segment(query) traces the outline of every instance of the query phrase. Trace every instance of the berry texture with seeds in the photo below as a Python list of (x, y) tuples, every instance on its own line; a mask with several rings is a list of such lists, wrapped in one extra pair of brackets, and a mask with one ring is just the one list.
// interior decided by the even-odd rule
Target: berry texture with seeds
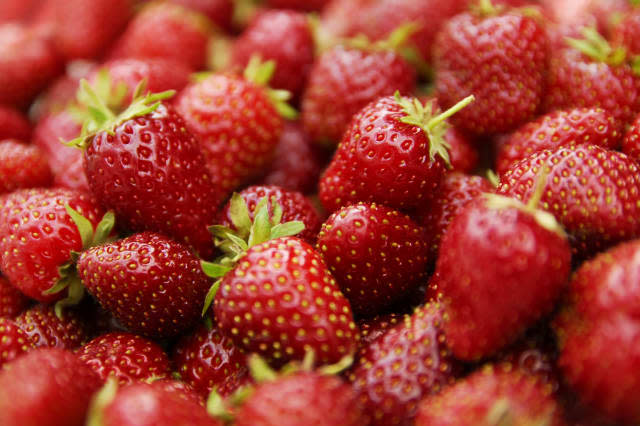
[(33, 307), (23, 312), (19, 315), (14, 320), (25, 332), (36, 347), (54, 347), (72, 350), (77, 348), (89, 339), (89, 332), (86, 324), (82, 321), (82, 317), (70, 309), (64, 310), (58, 318), (53, 307), (48, 305), (41, 304)]
[(4, 318), (0, 318), (0, 367), (6, 363), (10, 362), (17, 358), (35, 347), (27, 335), (19, 326), (9, 319)]

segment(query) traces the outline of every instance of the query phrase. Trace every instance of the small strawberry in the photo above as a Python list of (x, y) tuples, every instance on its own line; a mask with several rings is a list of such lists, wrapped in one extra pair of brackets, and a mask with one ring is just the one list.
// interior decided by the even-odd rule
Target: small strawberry
[(10, 107), (0, 105), (0, 140), (7, 139), (14, 139), (26, 141), (30, 140), (31, 134), (31, 128), (28, 119), (20, 112)]
[(9, 319), (5, 318), (0, 318), (0, 367), (6, 363), (10, 362), (34, 348), (34, 346), (27, 335), (19, 326)]
[(17, 288), (10, 284), (8, 280), (4, 277), (0, 276), (0, 317), (13, 319), (30, 305), (30, 300), (21, 292)]
[(101, 382), (98, 376), (71, 352), (55, 348), (42, 348), (33, 350), (14, 361), (6, 364), (0, 374), (0, 423), (4, 426), (83, 426), (92, 394), (99, 389)]
[(20, 188), (46, 187), (50, 185), (53, 179), (45, 154), (42, 150), (35, 146), (23, 144), (16, 140), (0, 140), (0, 194), (10, 192)]
[(54, 347), (71, 350), (75, 349), (85, 343), (89, 338), (89, 331), (86, 325), (77, 313), (69, 309), (62, 312), (60, 316), (57, 316), (52, 306), (44, 305), (37, 305), (23, 312), (14, 319), (15, 323), (23, 330), (36, 347)]
[(173, 337), (193, 326), (199, 318), (203, 302), (211, 284), (200, 268), (199, 260), (186, 246), (160, 234), (145, 232), (108, 244), (92, 248), (82, 253), (77, 264), (78, 275), (87, 289), (105, 309), (109, 310), (119, 322), (131, 331), (156, 338)]
[(433, 114), (434, 102), (429, 102), (424, 105), (417, 100), (401, 97), (397, 92), (395, 97), (383, 97), (369, 104), (355, 116), (328, 168), (319, 182), (319, 197), (324, 207), (331, 213), (342, 206), (360, 201), (375, 202), (399, 209), (416, 207), (425, 203), (437, 189), (443, 177), (445, 166), (449, 162), (448, 145), (444, 138), (448, 126), (445, 120), (473, 101), (473, 97), (466, 98), (453, 108), (439, 115)]
[(486, 365), (476, 372), (437, 395), (426, 398), (420, 405), (416, 426), (464, 426), (471, 425), (486, 426), (507, 424), (515, 426), (536, 425), (565, 426), (561, 406), (548, 393), (543, 383), (518, 370), (510, 371), (501, 371), (500, 366)]
[(359, 203), (340, 209), (325, 221), (319, 234), (316, 248), (323, 258), (345, 295), (349, 300), (355, 313), (364, 316), (374, 316), (400, 299), (409, 291), (420, 284), (426, 277), (426, 267), (428, 260), (428, 244), (424, 230), (405, 215), (395, 210), (376, 204)]
[(439, 33), (435, 44), (434, 65), (436, 76), (435, 84), (439, 100), (444, 108), (449, 108), (460, 99), (472, 94), (476, 96), (478, 101), (455, 116), (452, 121), (460, 128), (476, 134), (489, 134), (509, 131), (532, 118), (541, 102), (548, 54), (548, 41), (544, 29), (537, 20), (518, 11), (491, 5), (491, 1), (481, 1), (476, 9), (456, 16), (447, 22)]
[(640, 213), (640, 179), (636, 163), (623, 154), (592, 145), (578, 145), (543, 151), (516, 164), (503, 175), (497, 192), (523, 200), (527, 199), (533, 191), (535, 177), (543, 167), (549, 170), (549, 176), (543, 192), (540, 206), (553, 214), (570, 235), (574, 253), (582, 256), (595, 253), (618, 242), (640, 236), (640, 223), (636, 219)]
[(446, 306), (447, 318), (443, 328), (449, 344), (456, 358), (472, 361), (490, 356), (518, 338), (526, 329), (551, 310), (562, 291), (570, 273), (571, 251), (565, 233), (552, 215), (537, 208), (545, 183), (544, 174), (538, 177), (537, 190), (526, 205), (514, 199), (492, 194), (485, 194), (473, 200), (453, 219), (440, 244), (439, 257), (436, 266), (437, 288)]
[(235, 5), (233, 0), (169, 0), (173, 3), (179, 4), (185, 7), (199, 12), (206, 16), (219, 28), (226, 31), (230, 31), (232, 28), (232, 21)]
[(640, 164), (640, 115), (638, 115), (633, 122), (624, 135), (622, 142), (622, 151), (628, 156), (633, 159)]
[(360, 356), (349, 375), (359, 399), (364, 405), (365, 413), (369, 415), (370, 425), (404, 425), (411, 424), (420, 400), (427, 395), (438, 392), (443, 388), (453, 382), (457, 369), (457, 363), (452, 357), (446, 345), (441, 328), (443, 321), (442, 307), (436, 303), (430, 303), (416, 309), (414, 313), (373, 341), (361, 351)]
[(608, 149), (614, 149), (618, 147), (622, 136), (622, 130), (620, 125), (611, 114), (599, 108), (575, 108), (552, 112), (524, 125), (512, 134), (501, 146), (497, 155), (496, 168), (498, 174), (502, 175), (513, 165), (523, 159), (546, 149), (553, 149), (568, 145), (589, 144), (601, 146)]
[(248, 379), (246, 362), (244, 353), (227, 337), (221, 334), (219, 329), (214, 326), (202, 324), (192, 334), (183, 336), (175, 346), (172, 360), (182, 380), (192, 385), (199, 394), (205, 397), (215, 388), (218, 393), (224, 397), (228, 396)]
[(121, 385), (156, 377), (162, 378), (169, 375), (170, 371), (169, 359), (163, 349), (152, 341), (136, 335), (124, 332), (113, 332), (97, 337), (86, 344), (78, 350), (78, 358), (87, 365), (99, 375), (102, 380), (106, 380), (112, 375)]
[(389, 330), (402, 322), (404, 316), (395, 313), (385, 315), (377, 316), (373, 318), (361, 320), (357, 324), (360, 330), (360, 347), (366, 350), (370, 343)]

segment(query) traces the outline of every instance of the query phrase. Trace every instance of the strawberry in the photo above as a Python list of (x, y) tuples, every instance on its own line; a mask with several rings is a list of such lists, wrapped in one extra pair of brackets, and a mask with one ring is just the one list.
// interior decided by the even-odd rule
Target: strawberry
[(478, 101), (455, 116), (453, 121), (456, 126), (476, 134), (487, 134), (507, 132), (532, 118), (541, 102), (548, 54), (548, 41), (544, 29), (536, 19), (517, 11), (491, 5), (491, 1), (483, 1), (476, 10), (458, 15), (446, 23), (437, 37), (434, 54), (435, 84), (439, 100), (444, 108), (449, 108), (462, 98), (471, 94), (475, 95)]
[(23, 21), (27, 20), (44, 1), (45, 0), (6, 0), (0, 3), (0, 22), (15, 21)]
[(71, 352), (55, 348), (43, 348), (31, 351), (12, 362), (5, 365), (0, 374), (0, 424), (7, 426), (84, 426), (91, 395), (100, 387), (101, 382), (98, 376)]
[(199, 394), (205, 397), (215, 388), (219, 394), (226, 397), (232, 393), (247, 380), (247, 367), (244, 353), (227, 337), (221, 334), (220, 330), (216, 327), (202, 324), (193, 333), (182, 337), (175, 346), (172, 360), (182, 380), (192, 385)]
[(136, 335), (124, 332), (111, 332), (95, 338), (83, 346), (78, 351), (78, 358), (87, 365), (99, 375), (102, 380), (107, 380), (111, 375), (121, 384), (126, 384), (155, 377), (161, 378), (169, 375), (170, 371), (169, 359), (163, 349), (152, 341)]
[(304, 11), (310, 12), (311, 11), (318, 11), (324, 8), (328, 4), (330, 3), (330, 0), (267, 0), (268, 4), (273, 8), (280, 9), (288, 9)]
[(418, 213), (418, 222), (425, 228), (426, 232), (430, 239), (430, 246), (431, 256), (433, 259), (437, 258), (440, 242), (450, 223), (461, 210), (474, 199), (484, 193), (492, 192), (493, 188), (489, 181), (479, 176), (471, 176), (455, 172), (446, 174), (437, 193), (427, 208), (421, 209)]
[(451, 166), (452, 170), (464, 173), (471, 173), (477, 168), (479, 161), (479, 153), (474, 141), (459, 130), (452, 126), (447, 132), (444, 137), (449, 146), (449, 153)]
[(0, 317), (9, 318), (14, 318), (30, 305), (30, 300), (25, 296), (18, 289), (11, 285), (5, 277), (0, 276)]
[(0, 318), (0, 367), (5, 364), (12, 361), (30, 350), (34, 348), (34, 346), (27, 335), (19, 326), (9, 319), (5, 318)]
[(171, 2), (151, 2), (142, 8), (131, 21), (116, 43), (110, 55), (111, 59), (124, 58), (158, 58), (171, 59), (184, 64), (197, 71), (205, 67), (208, 40), (212, 32), (211, 24), (205, 16), (193, 10)]
[[(312, 244), (315, 240), (322, 224), (321, 219), (316, 209), (308, 199), (298, 192), (286, 190), (276, 186), (251, 186), (238, 193), (233, 195), (231, 199), (222, 210), (220, 224), (229, 227), (234, 231), (239, 232), (241, 236), (248, 236), (250, 229), (250, 225), (254, 220), (257, 207), (262, 199), (266, 198), (269, 215), (274, 215), (274, 208), (280, 209), (281, 220), (285, 222), (298, 221), (304, 223), (304, 230), (298, 234), (298, 237)], [(238, 217), (235, 209), (242, 209), (249, 216)]]
[(423, 103), (396, 95), (395, 97), (384, 97), (369, 104), (354, 117), (332, 161), (319, 182), (319, 197), (324, 207), (331, 212), (343, 206), (360, 201), (374, 202), (400, 209), (412, 208), (424, 204), (438, 187), (444, 174), (445, 165), (449, 162), (448, 145), (444, 139), (448, 126), (445, 119), (474, 100), (469, 97), (451, 109), (439, 115), (433, 114), (434, 102)]
[(314, 61), (314, 41), (310, 25), (306, 16), (300, 12), (272, 10), (264, 12), (256, 17), (233, 44), (231, 63), (243, 70), (255, 54), (266, 60), (274, 60), (276, 64), (276, 69), (270, 83), (273, 88), (289, 90), (296, 99), (300, 96), (306, 84), (309, 72)]
[(633, 122), (624, 135), (622, 142), (622, 151), (631, 158), (635, 160), (636, 162), (640, 162), (640, 114)]
[(402, 322), (404, 316), (395, 313), (385, 315), (377, 316), (369, 319), (365, 319), (358, 322), (358, 326), (360, 330), (360, 347), (366, 349), (369, 345), (372, 342), (392, 328)]
[(640, 10), (636, 9), (624, 15), (620, 21), (614, 26), (611, 36), (611, 41), (614, 46), (624, 46), (631, 55), (640, 55), (640, 44), (635, 36), (640, 29)]
[(80, 256), (77, 266), (78, 274), (87, 289), (105, 309), (109, 310), (121, 324), (131, 331), (156, 338), (172, 337), (192, 327), (199, 319), (203, 301), (211, 284), (200, 268), (199, 260), (186, 246), (160, 234), (145, 232), (112, 243), (89, 249)]
[(232, 20), (235, 6), (233, 0), (169, 0), (173, 3), (179, 4), (187, 8), (192, 9), (201, 13), (210, 19), (212, 23), (222, 30), (229, 31), (232, 29)]
[[(187, 126), (199, 140), (206, 158), (208, 167), (212, 176), (212, 184), (223, 194), (221, 198), (226, 198), (234, 189), (266, 171), (270, 163), (282, 132), (283, 121), (277, 112), (286, 110), (286, 104), (276, 99), (283, 92), (273, 91), (265, 87), (275, 69), (275, 63), (271, 61), (262, 64), (257, 60), (253, 60), (247, 68), (243, 77), (227, 74), (213, 74), (196, 83), (189, 86), (182, 92), (176, 101), (177, 110), (184, 118)], [(288, 112), (293, 113), (289, 106)]]
[(419, 285), (426, 277), (425, 271), (428, 260), (428, 242), (423, 230), (407, 216), (395, 210), (376, 204), (361, 203), (341, 208), (325, 221), (319, 234), (316, 247), (347, 298), (350, 302), (355, 313), (364, 316), (374, 316), (400, 299), (411, 289)]
[(501, 146), (497, 155), (496, 168), (499, 175), (503, 174), (513, 165), (521, 160), (545, 149), (553, 149), (567, 145), (589, 144), (601, 146), (608, 149), (618, 148), (622, 134), (621, 127), (611, 114), (599, 108), (575, 108), (552, 112), (524, 125), (508, 137), (507, 141)]
[(338, 46), (328, 50), (319, 57), (311, 69), (307, 86), (302, 99), (302, 121), (304, 128), (314, 140), (330, 146), (335, 146), (346, 131), (353, 115), (370, 103), (382, 96), (391, 96), (397, 91), (408, 95), (414, 90), (416, 83), (416, 76), (412, 66), (396, 51), (397, 45), (388, 41), (362, 48)]
[(26, 117), (20, 112), (10, 107), (0, 105), (0, 140), (7, 139), (14, 139), (26, 141), (30, 140), (31, 134), (31, 127)]
[(153, 378), (148, 380), (148, 382), (152, 387), (162, 389), (160, 390), (170, 392), (183, 399), (188, 400), (203, 406), (205, 401), (202, 395), (198, 394), (192, 386), (184, 382), (177, 380), (166, 378), (157, 379)]
[(571, 264), (571, 250), (565, 233), (552, 215), (537, 208), (545, 183), (543, 174), (538, 179), (537, 190), (526, 205), (514, 199), (492, 194), (483, 195), (471, 201), (452, 221), (441, 241), (436, 268), (438, 276), (436, 284), (446, 308), (448, 318), (443, 327), (452, 351), (458, 359), (473, 361), (492, 355), (516, 339), (540, 318), (551, 311), (569, 276)]
[(71, 310), (66, 310), (57, 316), (53, 307), (46, 305), (37, 305), (23, 312), (14, 319), (15, 323), (23, 330), (36, 347), (54, 347), (71, 350), (75, 349), (85, 343), (89, 338), (89, 331), (86, 325), (78, 314)]
[(549, 169), (549, 177), (543, 193), (541, 207), (552, 213), (565, 228), (570, 235), (574, 253), (583, 256), (587, 256), (617, 243), (640, 235), (640, 224), (636, 220), (640, 206), (640, 180), (636, 163), (623, 154), (592, 145), (578, 145), (543, 151), (516, 164), (502, 176), (497, 192), (523, 200), (527, 198), (533, 190), (533, 180), (542, 167)]
[(53, 178), (46, 158), (44, 152), (37, 147), (23, 144), (16, 140), (0, 140), (0, 194), (10, 192), (19, 188), (46, 187), (50, 185)]
[(453, 381), (458, 368), (446, 345), (441, 328), (443, 320), (442, 307), (436, 303), (431, 303), (416, 309), (412, 315), (406, 316), (399, 324), (376, 339), (363, 349), (349, 376), (360, 401), (364, 404), (365, 412), (370, 416), (370, 425), (404, 425), (411, 424), (419, 402), (424, 396), (438, 392)]
[(500, 366), (486, 365), (476, 372), (437, 395), (426, 398), (420, 405), (416, 426), (435, 426), (492, 425), (507, 424), (518, 426), (541, 424), (552, 426), (561, 426), (565, 425), (561, 408), (555, 400), (550, 396), (542, 383), (518, 370), (510, 371), (501, 371)]

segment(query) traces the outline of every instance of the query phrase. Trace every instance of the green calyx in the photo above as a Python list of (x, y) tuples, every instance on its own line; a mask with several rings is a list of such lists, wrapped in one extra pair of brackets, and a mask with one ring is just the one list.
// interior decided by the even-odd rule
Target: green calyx
[(269, 215), (269, 201), (266, 196), (260, 200), (256, 206), (253, 221), (250, 217), (249, 208), (241, 195), (234, 193), (230, 201), (229, 215), (235, 230), (221, 225), (216, 225), (209, 227), (209, 231), (213, 234), (216, 247), (221, 250), (224, 254), (214, 262), (201, 261), (201, 267), (206, 275), (216, 280), (206, 296), (202, 313), (203, 317), (213, 301), (223, 277), (230, 271), (249, 248), (273, 239), (296, 235), (303, 231), (305, 227), (304, 223), (300, 221), (292, 221), (281, 224), (283, 213), (282, 207), (273, 196), (270, 203), (272, 211)]
[(476, 15), (484, 18), (489, 17), (496, 16), (503, 12), (506, 9), (504, 5), (494, 5), (491, 0), (479, 0), (471, 6), (471, 11)]
[(89, 408), (86, 425), (89, 426), (103, 426), (103, 413), (105, 408), (112, 402), (116, 395), (118, 388), (118, 381), (113, 377), (109, 377), (103, 386), (92, 398)]
[(395, 97), (396, 101), (402, 108), (406, 116), (401, 118), (401, 122), (419, 127), (423, 130), (429, 141), (430, 146), (429, 151), (431, 161), (435, 160), (436, 155), (440, 156), (449, 167), (450, 161), (449, 153), (450, 145), (446, 142), (445, 137), (446, 133), (449, 129), (449, 125), (446, 120), (476, 100), (472, 94), (441, 114), (435, 115), (434, 108), (434, 100), (424, 104), (415, 98), (412, 99), (401, 96), (399, 92), (396, 92)]
[(571, 47), (579, 51), (593, 60), (598, 62), (602, 62), (614, 66), (618, 66), (624, 63), (628, 60), (626, 48), (622, 47), (613, 47), (604, 37), (600, 35), (596, 29), (592, 28), (582, 28), (583, 39), (566, 38), (566, 43)]
[[(71, 251), (69, 262), (58, 268), (60, 278), (52, 287), (43, 292), (44, 295), (56, 294), (66, 289), (67, 291), (67, 297), (57, 302), (55, 306), (55, 312), (58, 317), (62, 318), (64, 308), (77, 305), (82, 299), (84, 295), (84, 287), (80, 279), (77, 274), (76, 264), (81, 252)], [(66, 204), (65, 208), (68, 214), (76, 226), (81, 237), (83, 251), (95, 246), (101, 245), (108, 241), (109, 236), (115, 225), (115, 214), (111, 211), (107, 212), (94, 230), (91, 222), (80, 213)]]
[(244, 71), (244, 78), (249, 81), (265, 89), (268, 97), (275, 108), (282, 117), (289, 120), (294, 120), (299, 116), (298, 111), (290, 105), (288, 103), (292, 96), (290, 92), (286, 90), (271, 89), (268, 85), (272, 78), (277, 66), (276, 61), (272, 60), (264, 61), (257, 55), (253, 55)]

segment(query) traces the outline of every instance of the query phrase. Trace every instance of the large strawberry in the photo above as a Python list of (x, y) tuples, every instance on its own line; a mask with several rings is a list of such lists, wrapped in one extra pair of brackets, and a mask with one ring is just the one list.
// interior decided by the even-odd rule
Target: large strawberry
[(34, 345), (25, 332), (14, 322), (6, 318), (0, 318), (0, 367), (6, 363), (10, 362), (34, 348)]
[(87, 326), (82, 320), (78, 313), (68, 309), (57, 316), (53, 307), (46, 305), (37, 305), (23, 312), (14, 319), (15, 323), (23, 330), (36, 347), (55, 347), (66, 349), (73, 350), (86, 342), (89, 338), (89, 331)]
[(459, 99), (472, 94), (477, 97), (477, 102), (456, 115), (453, 121), (457, 126), (476, 134), (489, 134), (509, 131), (533, 117), (542, 99), (548, 52), (546, 33), (540, 23), (535, 19), (515, 10), (504, 9), (500, 6), (492, 6), (490, 1), (481, 1), (479, 7), (469, 12), (458, 15), (446, 23), (436, 39), (434, 58), (438, 98), (444, 108), (452, 107)]
[(10, 284), (8, 280), (4, 277), (0, 276), (0, 317), (14, 318), (30, 305), (30, 300), (18, 289)]
[(383, 97), (369, 104), (356, 115), (344, 136), (332, 161), (319, 182), (319, 197), (327, 211), (334, 211), (342, 206), (361, 201), (374, 202), (400, 209), (415, 207), (425, 203), (439, 186), (449, 159), (445, 137), (448, 127), (446, 119), (473, 101), (473, 97), (467, 98), (448, 111), (438, 115), (433, 112), (434, 101), (423, 104), (417, 100), (401, 97), (397, 92), (395, 97)]
[(340, 209), (325, 221), (319, 234), (316, 246), (356, 313), (365, 316), (374, 316), (401, 298), (425, 279), (428, 256), (428, 240), (422, 228), (405, 215), (395, 210), (376, 204), (360, 203)]
[(48, 187), (51, 183), (53, 178), (46, 158), (44, 152), (35, 146), (27, 145), (15, 140), (0, 140), (0, 194), (14, 191), (19, 188)]

